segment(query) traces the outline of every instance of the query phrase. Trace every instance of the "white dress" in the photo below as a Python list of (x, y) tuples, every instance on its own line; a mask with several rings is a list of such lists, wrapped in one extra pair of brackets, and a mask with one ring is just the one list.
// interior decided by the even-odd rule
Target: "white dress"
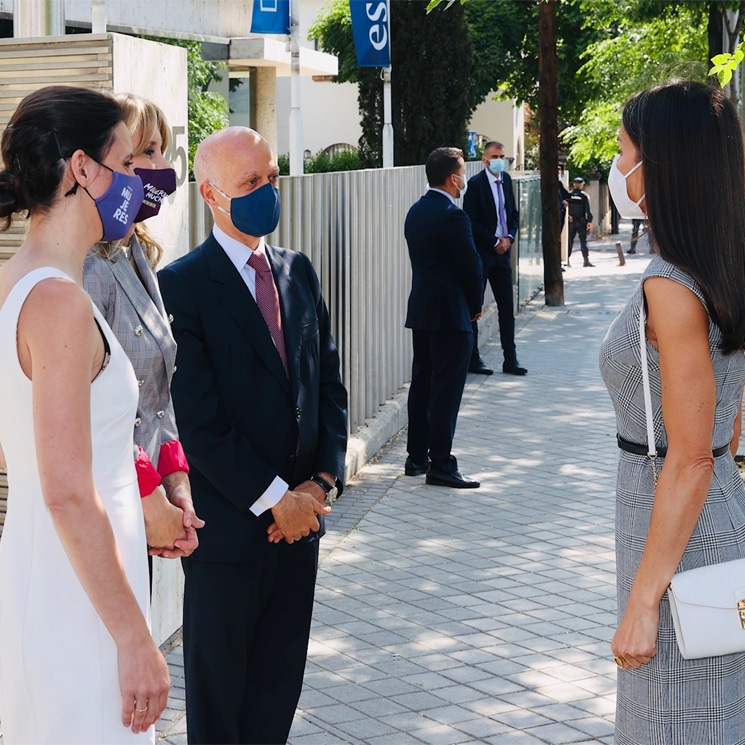
[[(16, 336), (19, 313), (31, 289), (41, 280), (55, 276), (73, 281), (58, 269), (45, 267), (30, 272), (14, 286), (0, 311), (0, 441), (6, 457), (9, 491), (7, 516), (0, 546), (0, 725), (5, 745), (98, 745), (154, 742), (154, 729), (136, 736), (121, 723), (121, 704), (115, 644), (80, 583), (59, 538), (43, 498), (36, 459), (32, 413), (32, 386), (18, 362)], [(109, 518), (129, 582), (149, 623), (147, 552), (143, 518), (133, 460), (132, 432), (138, 397), (137, 382), (128, 359), (94, 305), (94, 314), (108, 342), (112, 358), (91, 385), (91, 423), (94, 481)], [(60, 434), (72, 438), (80, 436), (72, 430)]]

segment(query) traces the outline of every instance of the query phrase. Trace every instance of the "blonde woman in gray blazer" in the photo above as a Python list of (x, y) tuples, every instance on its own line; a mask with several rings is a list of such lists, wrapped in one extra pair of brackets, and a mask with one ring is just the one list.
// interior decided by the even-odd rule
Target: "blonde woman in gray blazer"
[(198, 545), (196, 530), (203, 524), (194, 513), (188, 477), (188, 466), (180, 444), (170, 392), (170, 384), (174, 369), (176, 346), (153, 270), (162, 252), (160, 246), (147, 234), (142, 221), (158, 212), (162, 200), (175, 189), (175, 173), (163, 156), (170, 138), (170, 131), (162, 111), (149, 101), (129, 95), (118, 97), (134, 146), (133, 167), (145, 185), (145, 200), (133, 232), (119, 243), (98, 243), (87, 256), (84, 268), (84, 285), (124, 349), (134, 368), (140, 388), (139, 404), (133, 427), (136, 461), (150, 553), (168, 558), (189, 556)]

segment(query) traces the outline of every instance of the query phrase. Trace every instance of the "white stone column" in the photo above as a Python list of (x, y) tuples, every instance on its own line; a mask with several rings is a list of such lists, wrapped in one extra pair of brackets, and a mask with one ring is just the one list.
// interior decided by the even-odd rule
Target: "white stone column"
[(276, 88), (277, 76), (275, 67), (258, 67), (250, 69), (251, 91), (250, 104), (251, 108), (250, 125), (267, 140), (274, 153), (278, 155), (277, 111)]

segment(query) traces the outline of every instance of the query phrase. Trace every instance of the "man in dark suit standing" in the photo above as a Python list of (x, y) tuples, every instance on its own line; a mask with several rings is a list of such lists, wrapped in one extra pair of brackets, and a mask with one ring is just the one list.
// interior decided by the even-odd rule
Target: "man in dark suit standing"
[(466, 189), (464, 155), (458, 148), (437, 148), (428, 156), (425, 168), (430, 189), (409, 210), (405, 223), (405, 234), (412, 266), (412, 285), (405, 327), (412, 329), (413, 351), (412, 379), (408, 399), (408, 438), (405, 474), (414, 476), (426, 473), (427, 484), (463, 488), (477, 488), (481, 484), (459, 472), (456, 458), (450, 453), (467, 372), (469, 353), (473, 343), (471, 321), (480, 317), (482, 296), (480, 259), (474, 245), (469, 218), (454, 202)]
[[(516, 375), (526, 375), (528, 370), (519, 364), (516, 353), (512, 266), (511, 261), (511, 248), (519, 227), (519, 213), (516, 206), (510, 177), (506, 170), (505, 150), (501, 143), (493, 141), (486, 144), (482, 158), (484, 170), (469, 180), (468, 190), (464, 198), (463, 208), (471, 220), (474, 238), (483, 266), (483, 290), (489, 280), (497, 304), (501, 343), (504, 359), (502, 368), (504, 373)], [(491, 375), (493, 371), (487, 367), (481, 358), (478, 347), (478, 325), (473, 323), (474, 344), (470, 357), (469, 371), (473, 373)]]
[(339, 360), (319, 282), (310, 261), (302, 254), (268, 245), (262, 237), (274, 231), (279, 220), (278, 170), (274, 154), (258, 132), (233, 126), (209, 136), (200, 145), (195, 158), (195, 173), (201, 196), (211, 208), (216, 226), (204, 243), (160, 272), (160, 285), (178, 347), (172, 393), (180, 435), (190, 464), (194, 503), (205, 521), (199, 549), (185, 561), (184, 645), (188, 743), (285, 743), (301, 690), (309, 635), (320, 538), (326, 501), (341, 489), (347, 438), (347, 396), (339, 375)]

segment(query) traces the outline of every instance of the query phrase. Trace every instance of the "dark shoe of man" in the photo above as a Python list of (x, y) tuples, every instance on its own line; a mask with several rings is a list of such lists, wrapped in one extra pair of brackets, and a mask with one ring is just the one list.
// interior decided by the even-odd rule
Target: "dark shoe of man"
[(592, 264), (589, 260), (590, 259), (585, 259), (583, 265), (585, 267), (593, 267), (596, 266)]
[(474, 480), (462, 474), (457, 470), (452, 473), (446, 473), (435, 470), (430, 467), (426, 476), (426, 484), (431, 485), (444, 486), (454, 488), (480, 488), (480, 482)]
[(486, 375), (492, 375), (494, 370), (488, 367), (480, 357), (477, 361), (472, 361), (468, 368), (470, 373)]
[(405, 463), (405, 475), (410, 476), (418, 476), (427, 473), (429, 467), (429, 463), (428, 461), (422, 464), (418, 464), (412, 460), (411, 456), (407, 456)]
[(629, 248), (626, 253), (629, 254), (636, 254), (636, 249), (634, 248)]
[(523, 376), (527, 374), (528, 370), (520, 365), (518, 361), (516, 360), (512, 362), (504, 362), (502, 368), (503, 373), (512, 375)]

